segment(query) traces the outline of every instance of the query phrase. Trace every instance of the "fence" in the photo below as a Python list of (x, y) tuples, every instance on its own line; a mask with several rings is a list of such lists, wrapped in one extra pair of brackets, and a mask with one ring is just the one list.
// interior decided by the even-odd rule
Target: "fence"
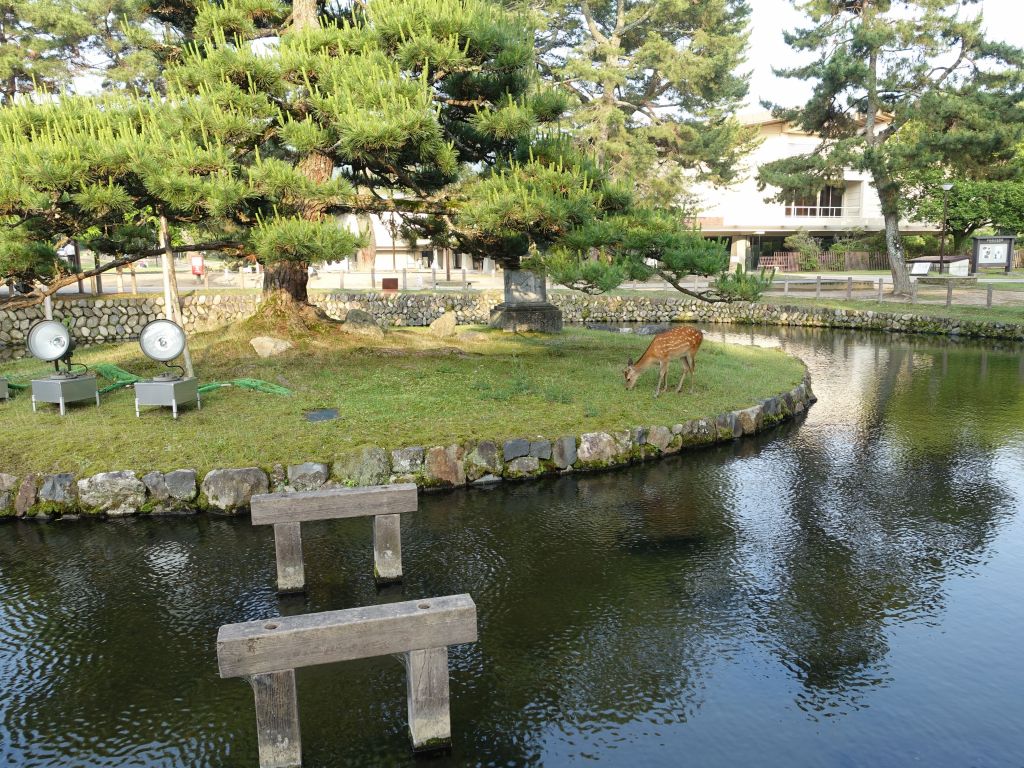
[[(888, 260), (886, 254), (862, 252), (835, 253), (825, 251), (804, 257), (794, 252), (777, 252), (761, 256), (757, 266), (762, 267), (775, 268), (782, 272), (811, 271), (815, 270), (840, 272), (847, 271), (888, 269)], [(801, 259), (807, 265), (806, 269), (801, 269), (800, 265)]]
[[(776, 279), (770, 289), (770, 294), (787, 296), (813, 293), (814, 298), (822, 298), (824, 290), (828, 292), (825, 297), (832, 299), (838, 298), (883, 301), (905, 302), (909, 299), (904, 296), (894, 296), (892, 286), (885, 278), (861, 277), (828, 278), (818, 274), (814, 278)], [(1024, 307), (1024, 291), (998, 289), (994, 283), (960, 285), (954, 280), (945, 281), (944, 285), (933, 283), (922, 283), (912, 278), (909, 303), (943, 304), (947, 307), (958, 306), (983, 306), (990, 309), (994, 306)]]

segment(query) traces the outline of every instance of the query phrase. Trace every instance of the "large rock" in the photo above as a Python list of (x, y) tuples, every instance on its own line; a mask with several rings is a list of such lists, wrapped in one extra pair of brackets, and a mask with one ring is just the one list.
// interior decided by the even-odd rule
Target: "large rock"
[(288, 484), (293, 489), (300, 492), (316, 490), (322, 487), (330, 477), (330, 467), (324, 463), (307, 462), (297, 465), (290, 465), (287, 469)]
[(37, 474), (30, 474), (22, 480), (14, 501), (14, 510), (17, 516), (25, 516), (36, 502), (39, 477)]
[(551, 460), (552, 450), (551, 441), (544, 439), (531, 441), (528, 455), (535, 458), (543, 460)]
[(552, 456), (555, 466), (562, 470), (570, 468), (576, 462), (577, 458), (576, 437), (571, 435), (558, 438), (554, 443)]
[(505, 465), (504, 477), (512, 479), (531, 476), (539, 473), (540, 469), (540, 462), (538, 458), (533, 456), (518, 457)]
[(342, 457), (335, 461), (333, 469), (334, 476), (347, 484), (359, 486), (365, 486), (385, 484), (389, 482), (391, 471), (388, 455), (381, 447), (365, 447), (359, 451)]
[(280, 354), (292, 348), (293, 344), (286, 340), (273, 337), (260, 336), (250, 340), (250, 344), (258, 356), (262, 358), (269, 358)]
[(149, 496), (147, 507), (152, 514), (182, 514), (196, 511), (193, 503), (198, 491), (196, 483), (197, 475), (194, 470), (176, 470), (166, 474), (154, 471), (143, 476), (142, 480), (148, 490)]
[(455, 312), (448, 311), (429, 324), (429, 332), (433, 335), (440, 338), (447, 338), (455, 335), (457, 327), (457, 320)]
[(645, 437), (647, 444), (652, 445), (662, 452), (665, 452), (669, 447), (674, 437), (671, 430), (664, 426), (653, 426), (648, 429)]
[(422, 473), (425, 457), (424, 447), (414, 446), (391, 451), (393, 473), (392, 482), (414, 482), (417, 476)]
[(0, 473), (0, 517), (4, 517), (13, 513), (13, 501), (18, 485), (18, 478), (4, 473)]
[(609, 433), (586, 433), (580, 436), (580, 444), (577, 450), (577, 460), (586, 465), (605, 465), (613, 461), (614, 457), (619, 453), (619, 447), (614, 439)]
[(344, 322), (339, 326), (341, 331), (345, 333), (365, 336), (381, 340), (384, 336), (384, 332), (374, 319), (372, 315), (363, 310), (357, 309), (351, 309), (347, 314)]
[(755, 433), (760, 430), (763, 424), (763, 414), (761, 406), (754, 406), (752, 407), (734, 412), (736, 418), (736, 422), (744, 435), (750, 435)]
[(111, 516), (123, 516), (137, 513), (146, 502), (146, 486), (136, 475), (134, 471), (104, 472), (77, 482), (81, 509), (86, 512), (104, 514)]
[(201, 490), (211, 508), (230, 513), (240, 512), (248, 509), (252, 496), (269, 492), (269, 480), (263, 470), (255, 467), (213, 470), (204, 477)]
[(497, 445), (492, 441), (481, 441), (466, 454), (463, 464), (467, 480), (472, 483), (486, 476), (496, 478), (502, 473), (502, 460), (499, 454)]
[(61, 473), (52, 475), (45, 475), (37, 497), (39, 506), (45, 507), (42, 511), (48, 514), (70, 512), (75, 507), (77, 500), (74, 475), (70, 473)]
[(431, 448), (427, 453), (425, 463), (426, 482), (432, 486), (460, 486), (466, 484), (466, 475), (463, 464), (463, 447), (456, 445), (445, 447), (439, 446)]
[(530, 451), (530, 441), (526, 439), (518, 438), (514, 439), (506, 440), (503, 447), (503, 457), (506, 462), (513, 460), (517, 458), (529, 455)]

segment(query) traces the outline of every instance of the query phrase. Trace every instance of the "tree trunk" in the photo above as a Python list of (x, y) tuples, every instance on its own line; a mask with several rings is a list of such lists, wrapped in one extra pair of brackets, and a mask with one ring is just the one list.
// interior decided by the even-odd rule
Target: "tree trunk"
[(283, 260), (265, 265), (263, 292), (265, 297), (278, 293), (283, 293), (295, 302), (308, 303), (308, 263)]
[(899, 230), (899, 217), (897, 213), (884, 213), (885, 231), (885, 237), (887, 249), (887, 253), (894, 282), (894, 293), (898, 295), (909, 295), (912, 289), (908, 270), (906, 265), (904, 248)]

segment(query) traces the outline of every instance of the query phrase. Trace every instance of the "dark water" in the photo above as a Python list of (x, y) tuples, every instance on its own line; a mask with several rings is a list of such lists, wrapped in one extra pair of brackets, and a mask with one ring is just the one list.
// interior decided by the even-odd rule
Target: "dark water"
[[(614, 473), (422, 497), (420, 513), (403, 517), (405, 586), (379, 594), (372, 584), (368, 521), (304, 525), (309, 596), (280, 602), (275, 595), (272, 534), (245, 521), (210, 518), (152, 521), (24, 523), (0, 525), (0, 764), (7, 766), (256, 766), (254, 699), (246, 683), (217, 677), (214, 642), (218, 625), (284, 613), (323, 610), (468, 591), (479, 605), (480, 641), (450, 655), (454, 752), (427, 765), (556, 766), (597, 763), (612, 766), (1022, 766), (1024, 757), (1024, 367), (1020, 349), (800, 330), (711, 331), (709, 337), (783, 345), (810, 364), (819, 401), (804, 420), (762, 437)], [(391, 657), (298, 671), (304, 755), (308, 766), (396, 766), (413, 764), (405, 731), (404, 672)]]

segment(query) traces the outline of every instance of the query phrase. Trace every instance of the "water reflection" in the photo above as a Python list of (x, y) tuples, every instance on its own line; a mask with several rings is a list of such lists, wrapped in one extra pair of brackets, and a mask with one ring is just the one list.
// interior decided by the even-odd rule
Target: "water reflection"
[[(682, 759), (704, 765), (886, 764), (991, 765), (1010, 763), (1024, 737), (1017, 715), (1024, 672), (1017, 647), (1024, 620), (1018, 594), (1024, 533), (1024, 406), (1019, 349), (813, 330), (712, 328), (708, 336), (784, 347), (809, 363), (819, 401), (802, 421), (756, 438), (627, 470), (424, 497), (419, 512), (403, 521), (407, 582), (380, 594), (373, 586), (367, 521), (309, 525), (304, 534), (310, 593), (284, 602), (275, 598), (271, 532), (229, 519), (0, 525), (0, 763), (15, 766), (226, 766), (255, 764), (254, 718), (249, 686), (216, 677), (214, 638), (222, 622), (469, 591), (480, 606), (480, 642), (451, 653), (455, 749), (433, 765), (677, 765)], [(390, 658), (299, 671), (299, 696), (306, 761), (310, 766), (395, 765), (407, 763), (403, 670)]]

